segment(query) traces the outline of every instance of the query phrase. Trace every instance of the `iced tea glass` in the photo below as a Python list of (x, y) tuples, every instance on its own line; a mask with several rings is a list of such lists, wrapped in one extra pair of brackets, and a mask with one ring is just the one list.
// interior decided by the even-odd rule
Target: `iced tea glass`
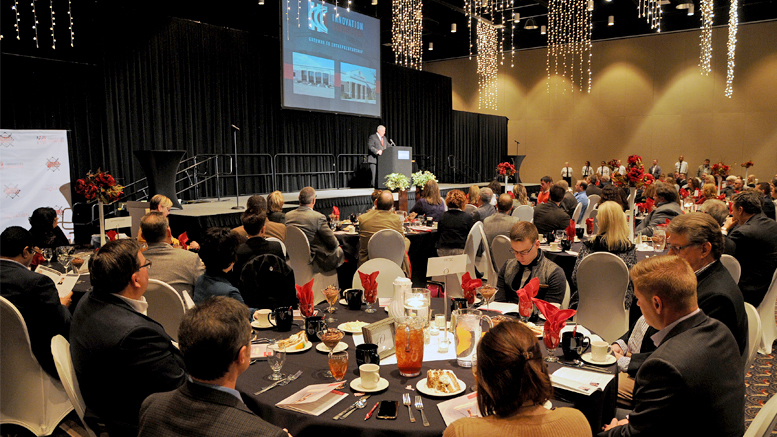
[(330, 352), (328, 362), (330, 371), (335, 380), (339, 381), (343, 380), (348, 368), (348, 354), (345, 350), (340, 352)]
[(423, 360), (424, 348), (424, 343), (423, 320), (415, 317), (397, 317), (395, 344), (396, 350), (397, 364), (400, 374), (405, 377), (414, 377), (420, 375)]

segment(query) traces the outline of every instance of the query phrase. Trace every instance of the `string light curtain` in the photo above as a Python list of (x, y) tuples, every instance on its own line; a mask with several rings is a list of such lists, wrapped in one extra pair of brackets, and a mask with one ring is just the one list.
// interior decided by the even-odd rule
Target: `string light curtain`
[(497, 109), (497, 60), (499, 49), (499, 42), (498, 33), (496, 27), (481, 20), (477, 20), (477, 68), (479, 92), (479, 108)]
[(548, 49), (546, 63), (546, 67), (548, 75), (548, 93), (550, 89), (550, 80), (553, 75), (559, 75), (570, 80), (573, 92), (577, 81), (581, 92), (587, 87), (587, 93), (591, 91), (592, 76), (591, 71), (592, 51), (591, 36), (592, 28), (591, 15), (592, 11), (587, 0), (550, 0), (548, 7)]
[(659, 0), (639, 0), (638, 9), (638, 18), (646, 18), (647, 23), (650, 25), (651, 29), (657, 29), (657, 33), (661, 31), (660, 26), (662, 15), (661, 5)]
[(727, 70), (727, 82), (725, 92), (726, 97), (731, 98), (733, 91), (732, 85), (734, 77), (735, 57), (735, 52), (737, 39), (738, 23), (738, 0), (731, 0), (730, 7), (729, 28), (729, 32), (727, 46), (728, 53)]
[[(31, 35), (36, 47), (40, 49), (39, 26), (45, 26), (47, 20), (43, 14), (41, 18), (42, 23), (38, 20), (36, 0), (32, 0), (30, 6), (32, 14), (32, 18), (28, 18), (32, 23), (30, 34), (25, 31), (25, 35)], [(51, 48), (55, 50), (57, 41), (55, 33), (56, 25), (56, 13), (54, 7), (54, 0), (49, 0), (49, 12), (48, 23), (51, 39)], [(14, 27), (17, 41), (22, 39), (22, 26), (23, 17), (21, 16), (19, 0), (15, 0), (11, 8), (14, 14)], [(74, 23), (71, 0), (68, 0), (68, 10), (67, 10), (69, 25), (70, 46), (74, 48)], [(0, 39), (5, 38), (0, 33)]]
[(712, 28), (714, 16), (714, 7), (713, 0), (701, 0), (701, 12), (702, 20), (700, 40), (700, 49), (701, 49), (699, 66), (701, 67), (701, 73), (708, 76), (711, 71), (712, 45)]
[(422, 56), (423, 50), (422, 35), (423, 27), (422, 4), (422, 0), (392, 0), (392, 48), (395, 55), (395, 63), (407, 67), (422, 70)]

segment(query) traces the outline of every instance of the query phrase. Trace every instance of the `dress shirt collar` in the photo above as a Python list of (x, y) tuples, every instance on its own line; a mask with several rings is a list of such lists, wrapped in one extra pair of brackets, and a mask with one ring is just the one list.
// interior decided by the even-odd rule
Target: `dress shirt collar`
[(678, 319), (656, 333), (651, 336), (651, 338), (654, 343), (656, 347), (659, 347), (665, 338), (671, 331), (671, 330), (681, 322), (695, 315), (701, 311), (699, 307), (696, 310)]
[(141, 314), (147, 316), (148, 303), (143, 295), (140, 300), (136, 300), (122, 296), (118, 294), (114, 295), (119, 298), (128, 304), (132, 309)]
[(207, 384), (197, 381), (193, 380), (188, 374), (187, 377), (192, 384), (196, 384), (198, 386), (216, 390), (229, 394), (235, 397), (242, 402), (242, 399), (239, 392), (233, 389), (215, 384)]
[(695, 271), (695, 274), (697, 277), (711, 266), (715, 261), (713, 261)]

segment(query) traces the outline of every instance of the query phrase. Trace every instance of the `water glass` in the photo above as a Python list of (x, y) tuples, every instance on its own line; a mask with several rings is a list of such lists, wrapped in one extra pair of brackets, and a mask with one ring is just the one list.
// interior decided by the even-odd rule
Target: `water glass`
[(663, 229), (656, 229), (653, 234), (653, 245), (655, 253), (661, 253), (664, 251), (666, 243), (666, 231)]
[(51, 248), (42, 248), (41, 253), (44, 258), (49, 266), (53, 257), (53, 249)]
[(277, 343), (273, 342), (267, 346), (267, 356), (269, 365), (273, 372), (269, 377), (270, 380), (278, 381), (287, 375), (282, 374), (281, 370), (285, 362), (286, 356), (286, 350), (278, 347)]

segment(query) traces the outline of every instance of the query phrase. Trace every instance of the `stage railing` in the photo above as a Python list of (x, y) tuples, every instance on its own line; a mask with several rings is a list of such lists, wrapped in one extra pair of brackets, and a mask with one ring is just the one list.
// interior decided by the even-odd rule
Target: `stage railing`
[[(348, 185), (348, 179), (347, 175), (355, 174), (363, 161), (365, 154), (337, 154), (337, 188), (346, 188)], [(346, 158), (346, 164), (342, 166), (343, 159)], [(347, 168), (351, 168), (354, 170), (344, 170)], [(343, 180), (342, 176), (347, 176)], [(354, 165), (348, 165), (349, 162)]]
[[(286, 192), (291, 191), (296, 191), (306, 186), (315, 186), (321, 188), (338, 188), (336, 179), (337, 177), (337, 166), (335, 154), (325, 153), (278, 153), (273, 158), (275, 173), (275, 189)], [(313, 161), (313, 165), (300, 165), (301, 159), (319, 158)], [(321, 183), (320, 177), (325, 177), (324, 183)], [(301, 171), (302, 167), (308, 171)], [(315, 176), (316, 183), (312, 182)], [(292, 177), (297, 180), (295, 182)]]

